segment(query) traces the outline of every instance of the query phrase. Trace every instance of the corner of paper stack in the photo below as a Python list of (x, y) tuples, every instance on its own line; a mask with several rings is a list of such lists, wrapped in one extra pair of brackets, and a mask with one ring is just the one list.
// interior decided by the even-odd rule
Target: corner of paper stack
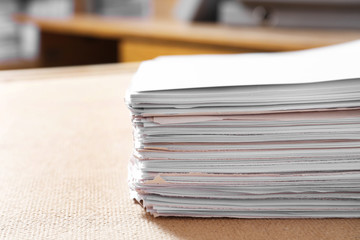
[(129, 164), (129, 182), (131, 197), (142, 203), (147, 212), (155, 216), (254, 218), (360, 218), (360, 40), (342, 44), (320, 48), (293, 52), (220, 55), (175, 56), (162, 57), (143, 62), (140, 66), (127, 93), (126, 102), (132, 114), (134, 149)]

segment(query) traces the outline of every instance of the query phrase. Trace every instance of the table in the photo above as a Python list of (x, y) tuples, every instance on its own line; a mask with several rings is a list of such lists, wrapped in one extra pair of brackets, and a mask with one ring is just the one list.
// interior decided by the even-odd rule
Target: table
[(234, 27), (211, 23), (184, 23), (169, 19), (134, 19), (114, 17), (104, 17), (86, 14), (78, 14), (72, 17), (60, 19), (35, 17), (24, 15), (17, 15), (13, 18), (19, 22), (29, 22), (38, 26), (41, 33), (41, 58), (42, 66), (57, 66), (83, 64), (90, 64), (106, 62), (126, 62), (147, 60), (161, 55), (218, 53), (230, 53), (276, 51), (298, 50), (334, 44), (354, 40), (360, 38), (360, 31), (356, 30), (294, 29), (263, 27)]
[(360, 219), (261, 219), (257, 220), (239, 219), (154, 218), (150, 216), (130, 199), (127, 184), (127, 163), (132, 150), (132, 136), (130, 120), (130, 113), (124, 103), (124, 94), (138, 63), (128, 63), (75, 67), (4, 71), (0, 73), (0, 239), (157, 239), (317, 239), (339, 239), (360, 240)]

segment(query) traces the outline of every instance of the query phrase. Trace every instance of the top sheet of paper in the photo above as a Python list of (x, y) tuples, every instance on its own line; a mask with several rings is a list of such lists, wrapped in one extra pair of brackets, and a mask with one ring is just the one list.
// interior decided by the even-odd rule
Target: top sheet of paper
[(215, 55), (179, 56), (174, 56), (160, 57), (153, 60), (146, 61), (142, 63), (134, 77), (130, 91), (134, 92), (164, 90), (229, 86), (282, 84), (290, 84), (319, 82), (333, 80), (360, 78), (360, 41), (346, 43), (327, 47), (300, 51), (277, 53), (262, 53)]

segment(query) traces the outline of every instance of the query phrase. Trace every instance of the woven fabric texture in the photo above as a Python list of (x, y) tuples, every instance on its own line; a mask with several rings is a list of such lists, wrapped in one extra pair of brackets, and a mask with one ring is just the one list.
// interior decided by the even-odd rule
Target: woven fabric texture
[(273, 219), (275, 220), (165, 218), (154, 218), (146, 214), (144, 210), (130, 199), (127, 184), (127, 163), (132, 150), (132, 137), (130, 119), (130, 114), (124, 103), (125, 91), (138, 64), (106, 65), (38, 70), (7, 71), (0, 73), (0, 239), (198, 239), (343, 239), (360, 240), (360, 219)]

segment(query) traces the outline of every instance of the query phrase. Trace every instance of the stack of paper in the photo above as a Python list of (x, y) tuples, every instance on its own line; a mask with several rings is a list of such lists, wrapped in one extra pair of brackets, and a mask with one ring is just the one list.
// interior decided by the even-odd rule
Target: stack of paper
[(156, 216), (229, 217), (241, 218), (274, 217), (360, 217), (360, 41), (340, 45), (296, 52), (228, 55), (181, 56), (163, 57), (142, 63), (128, 92), (126, 101), (133, 115), (135, 150), (130, 162), (129, 177), (132, 196), (142, 204), (148, 212)]

